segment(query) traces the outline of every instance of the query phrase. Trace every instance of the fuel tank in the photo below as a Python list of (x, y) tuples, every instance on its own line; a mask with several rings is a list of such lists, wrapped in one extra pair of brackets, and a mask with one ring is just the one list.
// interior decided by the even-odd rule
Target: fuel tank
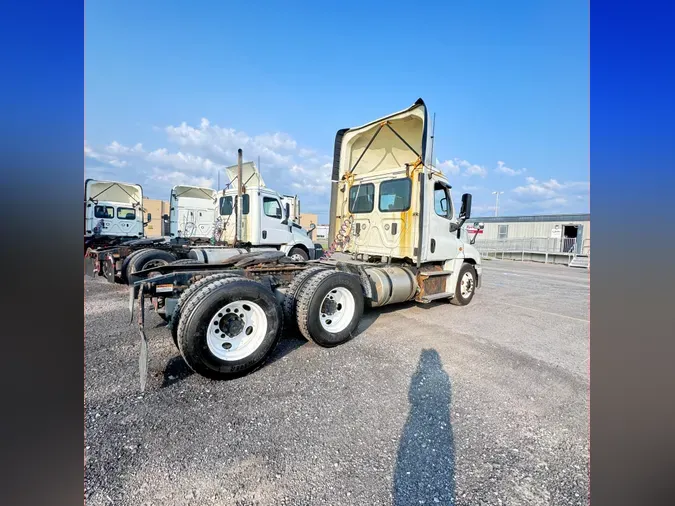
[(188, 257), (209, 264), (220, 263), (230, 258), (248, 252), (242, 248), (194, 248), (188, 253)]
[(370, 281), (373, 295), (371, 302), (372, 307), (378, 307), (391, 304), (408, 301), (415, 297), (418, 287), (415, 275), (412, 271), (404, 267), (392, 266), (387, 267), (371, 267), (365, 269)]

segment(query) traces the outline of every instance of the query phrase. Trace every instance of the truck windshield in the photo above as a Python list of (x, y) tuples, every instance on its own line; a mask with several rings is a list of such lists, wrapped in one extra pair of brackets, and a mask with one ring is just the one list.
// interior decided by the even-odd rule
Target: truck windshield
[[(220, 215), (231, 215), (233, 212), (233, 196), (220, 197)], [(249, 194), (242, 194), (242, 202), (243, 214), (245, 215), (249, 214)]]

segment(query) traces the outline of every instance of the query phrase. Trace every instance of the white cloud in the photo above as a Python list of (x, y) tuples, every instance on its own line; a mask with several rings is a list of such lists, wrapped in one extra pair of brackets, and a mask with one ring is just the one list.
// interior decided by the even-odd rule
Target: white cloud
[(171, 153), (165, 148), (161, 148), (151, 152), (146, 156), (146, 160), (152, 163), (172, 167), (178, 170), (185, 170), (195, 172), (203, 171), (210, 175), (214, 173), (218, 170), (223, 170), (226, 166), (217, 164), (207, 158), (179, 151), (175, 153)]
[(487, 175), (487, 169), (481, 166), (474, 164), (472, 164), (465, 169), (463, 175), (470, 177), (476, 175), (484, 179)]
[(149, 176), (149, 179), (159, 182), (171, 187), (178, 185), (182, 185), (197, 186), (209, 188), (214, 187), (215, 182), (213, 178), (209, 178), (200, 176), (196, 176), (179, 171), (168, 171), (158, 167), (154, 167), (152, 172)]
[(527, 185), (519, 186), (512, 190), (515, 202), (548, 210), (553, 209), (562, 210), (571, 205), (577, 205), (588, 200), (590, 186), (590, 182), (567, 182), (561, 183), (555, 179), (550, 179), (547, 181), (539, 181), (533, 177), (525, 177)]
[(107, 152), (113, 155), (131, 156), (136, 155), (143, 155), (144, 151), (142, 144), (138, 143), (132, 147), (127, 147), (121, 144), (116, 141), (114, 141), (105, 148)]
[(509, 167), (505, 165), (505, 162), (501, 161), (496, 162), (498, 165), (495, 171), (501, 173), (511, 176), (519, 175), (526, 172), (528, 170), (524, 168), (516, 170)]
[(256, 136), (254, 139), (258, 144), (273, 150), (279, 149), (286, 150), (295, 150), (297, 147), (297, 142), (285, 133), (276, 133), (272, 134), (264, 134)]
[(469, 177), (476, 175), (482, 178), (486, 177), (488, 172), (484, 167), (474, 164), (468, 161), (456, 158), (441, 162), (436, 158), (436, 167), (442, 171), (454, 175), (462, 174), (463, 175)]
[(85, 157), (95, 160), (102, 163), (106, 163), (112, 166), (120, 168), (127, 166), (127, 161), (121, 160), (117, 157), (112, 155), (108, 155), (98, 152), (88, 145), (86, 140), (84, 146), (84, 151)]
[(168, 126), (164, 129), (170, 140), (182, 146), (200, 149), (228, 165), (236, 164), (237, 149), (243, 149), (245, 160), (254, 160), (259, 156), (263, 163), (275, 166), (280, 165), (288, 165), (291, 161), (291, 157), (287, 154), (283, 154), (276, 151), (278, 149), (285, 150), (294, 149), (298, 145), (291, 137), (284, 133), (268, 134), (263, 134), (254, 138), (241, 131), (230, 128), (223, 128), (216, 125), (212, 125), (208, 119), (202, 118), (199, 127), (193, 127), (184, 122), (177, 126)]
[(456, 175), (460, 172), (460, 165), (453, 160), (446, 160), (441, 162), (436, 158), (436, 167), (445, 173)]

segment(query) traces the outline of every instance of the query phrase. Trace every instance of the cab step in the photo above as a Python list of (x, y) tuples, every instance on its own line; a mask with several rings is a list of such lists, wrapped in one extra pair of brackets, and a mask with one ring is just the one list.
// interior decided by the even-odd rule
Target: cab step
[(424, 303), (428, 303), (438, 299), (454, 297), (454, 293), (452, 292), (444, 292), (442, 293), (438, 293), (422, 297), (419, 301), (419, 302)]

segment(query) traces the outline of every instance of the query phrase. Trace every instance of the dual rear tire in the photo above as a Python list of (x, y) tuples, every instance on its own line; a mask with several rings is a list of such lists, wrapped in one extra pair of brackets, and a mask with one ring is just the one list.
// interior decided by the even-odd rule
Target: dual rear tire
[[(175, 343), (188, 366), (198, 374), (214, 379), (230, 379), (248, 374), (261, 366), (273, 350), (280, 337), (284, 325), (284, 311), (273, 293), (260, 283), (228, 273), (219, 273), (200, 280), (183, 293), (173, 312), (170, 324)], [(363, 294), (358, 276), (347, 273), (319, 268), (308, 270), (302, 282), (295, 283), (293, 295), (296, 299), (287, 317), (293, 317), (300, 332), (304, 337), (323, 347), (337, 346), (352, 338), (363, 312)], [(284, 309), (288, 306), (284, 300)]]

